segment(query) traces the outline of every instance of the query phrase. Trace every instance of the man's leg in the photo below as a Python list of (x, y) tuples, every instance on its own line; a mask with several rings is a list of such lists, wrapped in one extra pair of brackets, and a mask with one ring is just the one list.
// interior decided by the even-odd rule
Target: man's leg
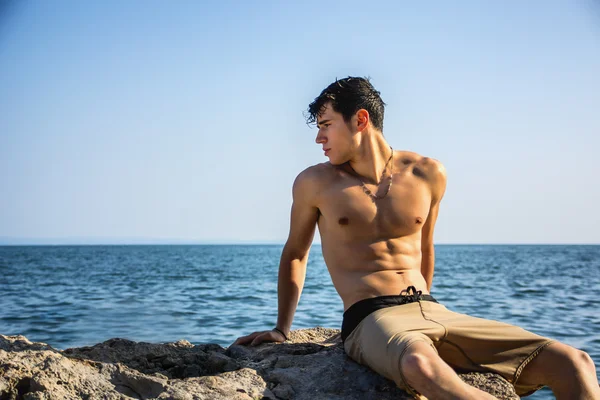
[(551, 388), (557, 399), (565, 399), (596, 400), (600, 399), (600, 390), (593, 361), (588, 354), (562, 343), (554, 342), (544, 349), (525, 367), (518, 381), (529, 384), (542, 384)]
[(407, 383), (417, 391), (429, 399), (478, 399), (497, 399), (489, 394), (469, 385), (462, 381), (451, 367), (442, 360), (429, 344), (423, 341), (417, 341), (409, 346), (401, 360), (400, 368)]

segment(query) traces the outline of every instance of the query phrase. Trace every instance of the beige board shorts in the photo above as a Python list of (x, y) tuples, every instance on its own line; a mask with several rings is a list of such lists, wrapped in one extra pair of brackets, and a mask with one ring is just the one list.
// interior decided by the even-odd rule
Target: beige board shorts
[(360, 364), (367, 366), (381, 375), (394, 381), (398, 386), (418, 399), (424, 398), (406, 383), (401, 370), (401, 360), (407, 348), (418, 340), (430, 344), (444, 361), (458, 372), (493, 372), (499, 374), (515, 386), (516, 392), (519, 396), (531, 394), (542, 387), (523, 384), (519, 382), (519, 377), (525, 366), (553, 341), (513, 325), (469, 316), (451, 311), (439, 303), (430, 301), (417, 301), (411, 303), (379, 309), (366, 316), (348, 336), (344, 342), (344, 347), (346, 354)]

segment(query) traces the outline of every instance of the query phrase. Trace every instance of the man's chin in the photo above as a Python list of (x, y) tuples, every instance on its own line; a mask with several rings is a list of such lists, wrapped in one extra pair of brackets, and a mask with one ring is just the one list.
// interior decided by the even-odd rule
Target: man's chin
[(338, 166), (344, 164), (344, 162), (339, 160), (340, 159), (335, 159), (329, 158), (329, 161), (331, 165)]

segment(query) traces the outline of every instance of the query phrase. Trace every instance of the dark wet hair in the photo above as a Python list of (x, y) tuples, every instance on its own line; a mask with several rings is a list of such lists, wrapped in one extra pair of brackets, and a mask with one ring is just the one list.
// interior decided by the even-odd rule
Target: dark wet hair
[(373, 87), (368, 78), (354, 77), (348, 77), (343, 79), (337, 80), (322, 91), (321, 93), (309, 106), (305, 116), (307, 124), (315, 124), (319, 115), (323, 112), (327, 103), (331, 104), (333, 110), (339, 113), (343, 116), (345, 122), (349, 122), (352, 116), (360, 109), (365, 109), (369, 114), (371, 122), (376, 129), (383, 131), (383, 127), (384, 109), (385, 105), (380, 96), (380, 92)]

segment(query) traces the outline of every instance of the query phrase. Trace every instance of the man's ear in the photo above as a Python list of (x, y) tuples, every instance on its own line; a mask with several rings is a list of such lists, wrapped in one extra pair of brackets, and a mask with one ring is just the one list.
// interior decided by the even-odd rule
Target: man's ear
[(356, 114), (357, 128), (360, 132), (366, 129), (369, 122), (370, 118), (368, 111), (364, 109), (359, 109)]

